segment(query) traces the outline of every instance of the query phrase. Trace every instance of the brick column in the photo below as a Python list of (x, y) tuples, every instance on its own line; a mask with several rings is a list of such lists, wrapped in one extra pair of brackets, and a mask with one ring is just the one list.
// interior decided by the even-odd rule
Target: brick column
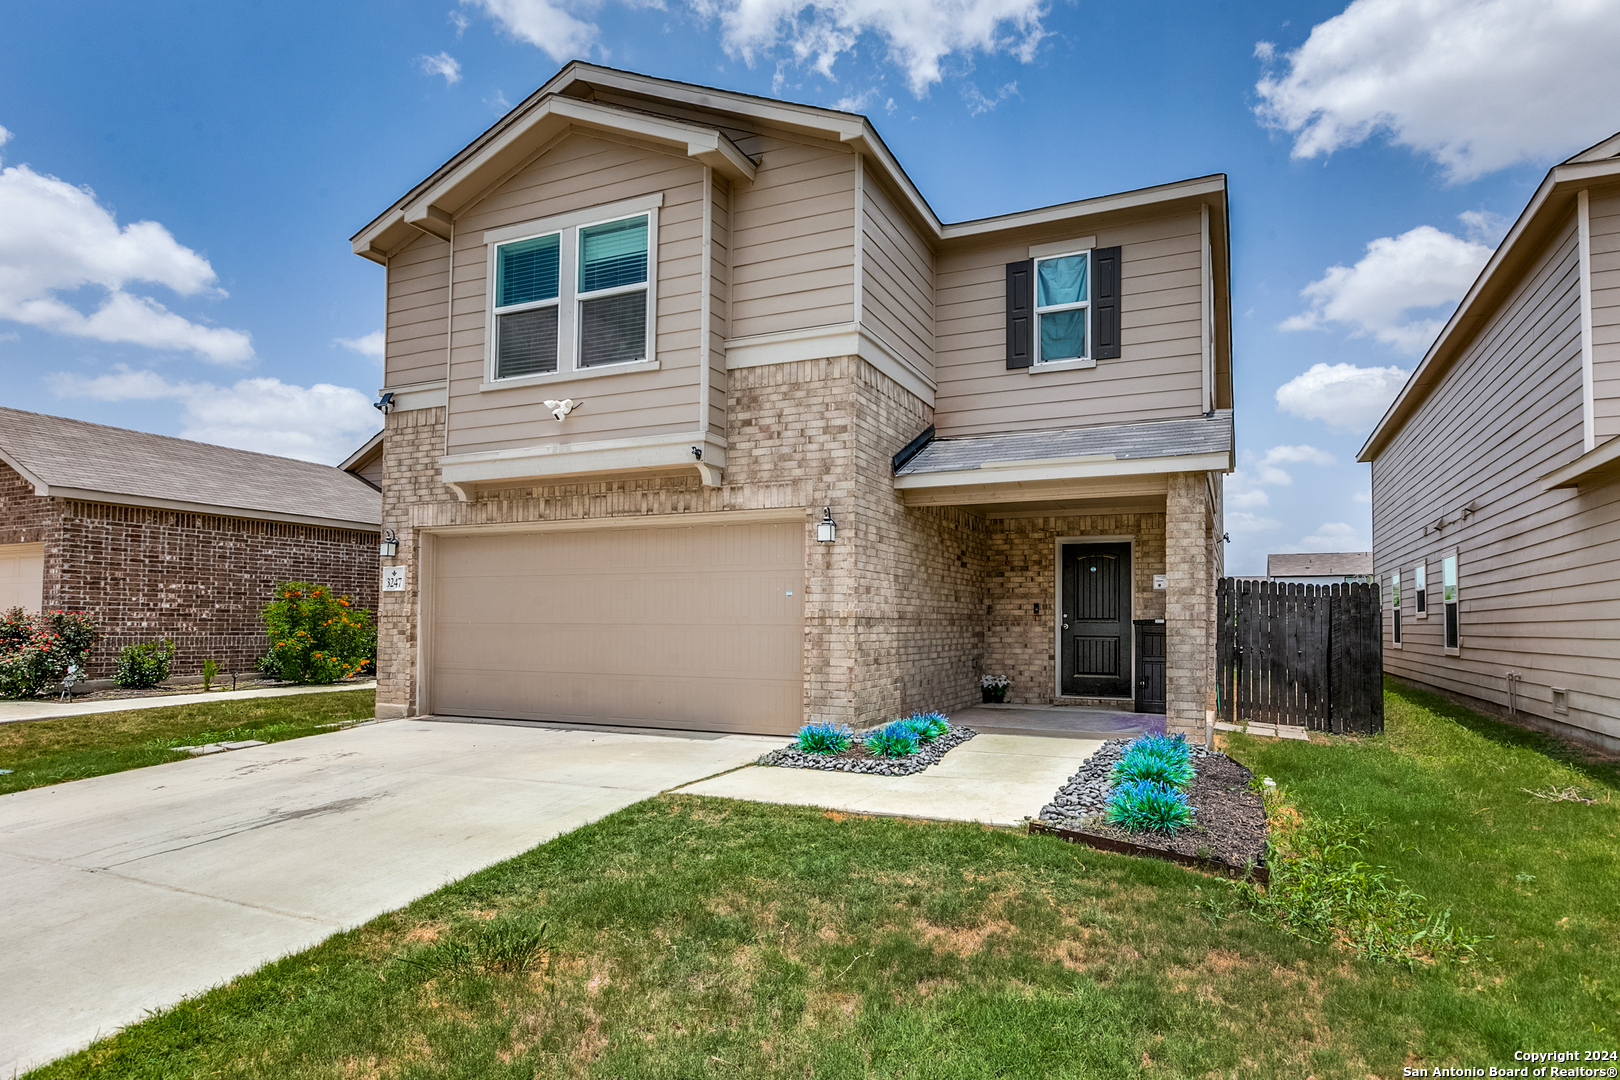
[(1202, 737), (1204, 728), (1206, 704), (1212, 683), (1214, 570), (1211, 550), (1213, 525), (1206, 473), (1173, 473), (1169, 477), (1166, 516), (1166, 563), (1168, 579), (1166, 601), (1166, 712), (1168, 729)]
[(406, 590), (379, 593), (377, 616), (378, 638), (376, 717), (389, 718), (413, 715), (418, 712), (417, 688), (419, 684), (416, 661), (419, 633), (417, 619), (420, 567), (420, 543), (409, 523), (412, 504), (454, 501), (456, 496), (440, 482), (438, 461), (444, 450), (445, 407), (390, 412), (387, 418), (384, 442), (383, 526), (396, 531), (400, 545), (397, 558), (383, 560), (384, 565), (400, 565), (406, 567)]

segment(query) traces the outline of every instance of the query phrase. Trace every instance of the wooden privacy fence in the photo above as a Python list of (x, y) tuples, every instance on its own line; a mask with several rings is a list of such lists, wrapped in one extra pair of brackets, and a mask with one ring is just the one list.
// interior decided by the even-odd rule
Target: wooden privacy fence
[(1363, 734), (1383, 731), (1382, 664), (1382, 613), (1376, 584), (1308, 585), (1224, 578), (1217, 585), (1217, 628), (1218, 718), (1224, 721), (1295, 725), (1342, 734)]

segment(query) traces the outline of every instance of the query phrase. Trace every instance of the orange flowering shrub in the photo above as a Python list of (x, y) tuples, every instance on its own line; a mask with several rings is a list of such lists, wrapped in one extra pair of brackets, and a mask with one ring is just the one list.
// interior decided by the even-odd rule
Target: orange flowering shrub
[(339, 597), (327, 586), (306, 582), (287, 582), (276, 585), (274, 600), (262, 611), (272, 647), (259, 666), (264, 674), (297, 682), (323, 684), (375, 668), (376, 634), (371, 612), (355, 607), (350, 597)]

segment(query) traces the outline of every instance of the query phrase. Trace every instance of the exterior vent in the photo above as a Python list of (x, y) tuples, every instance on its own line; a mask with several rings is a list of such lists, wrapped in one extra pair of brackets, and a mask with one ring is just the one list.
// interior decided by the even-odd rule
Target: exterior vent
[(1557, 715), (1569, 715), (1568, 690), (1563, 688), (1551, 687), (1552, 712)]

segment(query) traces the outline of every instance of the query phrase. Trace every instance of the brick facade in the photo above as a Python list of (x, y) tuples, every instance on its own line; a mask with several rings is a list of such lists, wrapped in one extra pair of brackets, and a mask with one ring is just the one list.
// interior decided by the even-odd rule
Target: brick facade
[(128, 644), (170, 638), (177, 644), (173, 675), (197, 675), (205, 659), (214, 658), (225, 671), (252, 671), (267, 649), (261, 613), (278, 581), (314, 579), (355, 598), (360, 607), (375, 610), (378, 598), (377, 533), (41, 497), (12, 470), (0, 464), (0, 543), (44, 542), (44, 606), (88, 611), (98, 616), (105, 635), (90, 659), (91, 678), (111, 677), (119, 649)]
[[(1168, 572), (1166, 513), (989, 520), (952, 507), (906, 508), (890, 481), (892, 455), (933, 421), (929, 407), (860, 358), (840, 357), (738, 369), (728, 373), (726, 466), (723, 487), (704, 488), (694, 473), (552, 483), (522, 482), (480, 487), (468, 503), (437, 479), (444, 437), (444, 407), (392, 413), (385, 438), (384, 524), (399, 534), (407, 588), (382, 595), (380, 612), (378, 716), (409, 715), (426, 706), (418, 699), (420, 528), (577, 520), (623, 521), (655, 515), (791, 508), (802, 510), (805, 522), (804, 699), (806, 717), (863, 725), (918, 708), (955, 709), (978, 699), (978, 678), (988, 670), (1004, 670), (1015, 678), (1015, 701), (1052, 703), (1055, 678), (1051, 613), (1025, 617), (1031, 602), (1053, 598), (1056, 537), (1131, 536), (1135, 544), (1135, 617), (1162, 617), (1175, 590), (1153, 591), (1152, 574)], [(839, 525), (837, 543), (818, 544), (813, 534), (823, 506), (830, 506)]]

